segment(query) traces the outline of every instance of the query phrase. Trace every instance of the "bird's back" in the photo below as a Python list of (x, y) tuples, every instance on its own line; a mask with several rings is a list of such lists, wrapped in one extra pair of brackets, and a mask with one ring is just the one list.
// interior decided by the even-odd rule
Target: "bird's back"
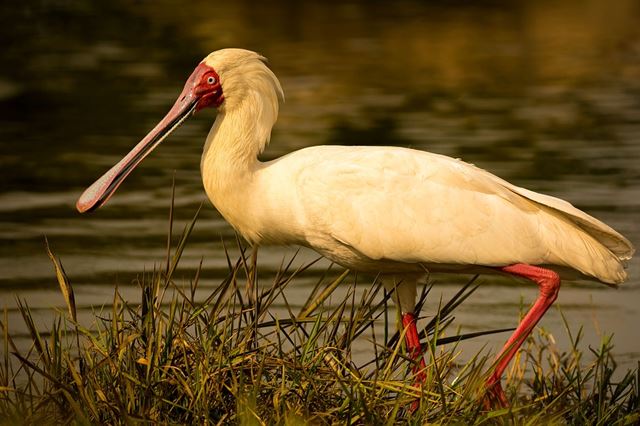
[(448, 157), (405, 148), (321, 146), (301, 150), (264, 165), (263, 180), (279, 184), (279, 193), (287, 193), (287, 203), (304, 235), (297, 235), (294, 242), (306, 244), (335, 261), (351, 268), (375, 270), (381, 268), (404, 270), (411, 265), (421, 264), (434, 269), (470, 265), (499, 266), (517, 263), (558, 266), (560, 270), (575, 270), (586, 276), (608, 283), (621, 283), (626, 277), (623, 261), (633, 255), (633, 247), (624, 237), (605, 224), (559, 199), (520, 188), (468, 163)]

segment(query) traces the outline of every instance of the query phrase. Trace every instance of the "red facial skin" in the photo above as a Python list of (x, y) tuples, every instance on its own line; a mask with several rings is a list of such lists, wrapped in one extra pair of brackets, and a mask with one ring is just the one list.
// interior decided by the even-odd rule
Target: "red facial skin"
[(198, 82), (192, 87), (192, 94), (195, 98), (199, 98), (196, 107), (196, 112), (211, 106), (218, 108), (223, 103), (224, 97), (219, 76), (213, 68), (201, 62), (196, 68), (190, 77), (188, 81)]

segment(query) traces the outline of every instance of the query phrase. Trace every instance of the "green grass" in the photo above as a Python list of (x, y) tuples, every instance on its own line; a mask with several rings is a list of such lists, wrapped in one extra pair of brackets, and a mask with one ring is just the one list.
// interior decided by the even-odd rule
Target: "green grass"
[[(243, 252), (235, 262), (228, 258), (229, 274), (203, 301), (197, 299), (201, 270), (193, 271), (193, 279), (180, 283), (173, 277), (196, 219), (192, 219), (174, 248), (169, 245), (162, 269), (140, 276), (141, 303), (132, 304), (123, 299), (115, 287), (112, 306), (94, 313), (92, 325), (78, 324), (73, 288), (58, 259), (49, 251), (69, 312), (58, 312), (46, 336), (36, 327), (27, 303), (17, 301), (33, 345), (26, 353), (20, 353), (8, 331), (7, 311), (0, 323), (3, 349), (0, 364), (0, 414), (5, 424), (59, 423), (86, 424), (397, 424), (449, 423), (454, 424), (638, 424), (640, 420), (640, 369), (614, 376), (616, 365), (612, 357), (610, 338), (586, 355), (578, 350), (582, 332), (572, 333), (567, 325), (567, 339), (573, 343), (570, 352), (559, 352), (551, 343), (554, 338), (540, 329), (526, 342), (503, 382), (512, 407), (491, 411), (483, 409), (483, 385), (493, 360), (479, 353), (468, 362), (460, 362), (457, 342), (474, 335), (458, 336), (451, 331), (454, 311), (475, 289), (473, 279), (439, 309), (423, 331), (427, 345), (427, 379), (422, 388), (412, 386), (411, 361), (404, 350), (402, 335), (395, 331), (395, 310), (377, 279), (356, 297), (356, 275), (329, 270), (318, 281), (301, 309), (294, 309), (287, 301), (285, 287), (304, 277), (309, 264), (293, 269), (293, 258), (268, 283), (258, 280), (257, 252)], [(356, 365), (351, 350), (354, 341), (369, 347), (370, 361)], [(336, 286), (351, 286), (343, 303), (327, 303)], [(269, 309), (277, 299), (289, 314), (283, 318), (274, 318)], [(418, 397), (421, 407), (413, 413), (408, 407)], [(420, 298), (422, 304), (432, 287), (428, 285)]]

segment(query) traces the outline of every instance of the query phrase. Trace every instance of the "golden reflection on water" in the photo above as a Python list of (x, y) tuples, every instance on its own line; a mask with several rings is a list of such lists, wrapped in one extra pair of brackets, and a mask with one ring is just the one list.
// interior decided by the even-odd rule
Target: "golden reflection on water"
[[(358, 91), (363, 83), (386, 85), (395, 79), (400, 86), (426, 84), (460, 88), (508, 76), (512, 79), (581, 81), (620, 67), (619, 55), (638, 54), (638, 21), (640, 5), (634, 0), (615, 1), (572, 1), (477, 2), (473, 4), (462, 2), (399, 2), (392, 8), (385, 2), (304, 2), (300, 4), (280, 1), (280, 6), (242, 2), (192, 2), (177, 10), (164, 3), (148, 3), (129, 8), (131, 12), (151, 19), (153, 25), (159, 28), (168, 27), (178, 32), (177, 36), (195, 45), (203, 53), (226, 46), (243, 46), (260, 50), (270, 58), (275, 68), (287, 75), (309, 74), (311, 69), (319, 74), (336, 76), (343, 89)], [(636, 61), (623, 72), (637, 75), (639, 69)]]

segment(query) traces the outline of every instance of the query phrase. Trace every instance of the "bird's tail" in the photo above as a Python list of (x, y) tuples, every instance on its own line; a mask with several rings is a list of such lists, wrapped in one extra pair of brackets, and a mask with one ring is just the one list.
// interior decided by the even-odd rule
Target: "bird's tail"
[[(555, 217), (554, 228), (546, 231), (547, 238), (554, 240), (549, 242), (548, 247), (554, 247), (552, 255), (556, 258), (555, 262), (578, 271), (588, 278), (593, 278), (608, 284), (621, 284), (627, 279), (626, 262), (633, 254), (634, 248), (626, 239), (603, 223), (603, 227), (596, 228), (593, 224), (602, 223), (593, 218), (586, 226), (580, 221), (565, 212), (546, 206), (542, 206), (546, 213)], [(607, 233), (605, 229), (609, 229), (615, 234)], [(622, 242), (626, 241), (627, 245), (626, 250)]]
[(532, 201), (538, 205), (549, 215), (553, 216), (556, 220), (549, 222), (557, 224), (557, 229), (547, 229), (548, 247), (555, 247), (554, 254), (560, 263), (578, 271), (588, 277), (594, 278), (608, 284), (619, 284), (625, 281), (627, 277), (626, 269), (626, 261), (633, 256), (635, 249), (629, 240), (606, 224), (576, 208), (567, 201), (551, 196), (534, 192), (514, 185), (487, 173), (489, 179), (500, 184), (510, 191)]

